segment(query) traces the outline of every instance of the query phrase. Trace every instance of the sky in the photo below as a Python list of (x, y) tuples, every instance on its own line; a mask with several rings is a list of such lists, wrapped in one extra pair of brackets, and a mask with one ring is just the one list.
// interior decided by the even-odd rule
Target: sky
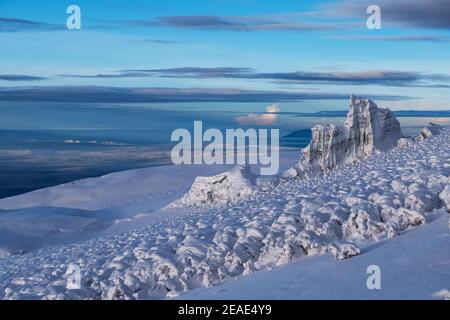
[[(44, 101), (85, 103), (162, 102), (273, 102), (313, 100), (322, 101), (346, 99), (351, 93), (371, 97), (394, 109), (450, 110), (450, 0), (372, 0), (310, 1), (288, 0), (161, 0), (143, 1), (93, 0), (42, 0), (38, 1), (0, 0), (0, 102), (19, 101), (31, 102)], [(381, 29), (368, 30), (366, 9), (372, 3), (381, 8)], [(81, 30), (68, 30), (66, 8), (71, 5), (78, 5), (81, 11)]]

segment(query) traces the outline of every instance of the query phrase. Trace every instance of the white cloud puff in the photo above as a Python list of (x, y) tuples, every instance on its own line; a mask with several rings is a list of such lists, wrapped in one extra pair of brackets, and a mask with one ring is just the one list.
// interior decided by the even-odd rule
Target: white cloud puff
[(238, 124), (243, 125), (257, 125), (262, 126), (267, 125), (271, 125), (277, 120), (280, 109), (278, 104), (272, 104), (266, 108), (266, 112), (262, 114), (257, 114), (251, 113), (246, 116), (243, 116), (235, 118), (235, 120)]

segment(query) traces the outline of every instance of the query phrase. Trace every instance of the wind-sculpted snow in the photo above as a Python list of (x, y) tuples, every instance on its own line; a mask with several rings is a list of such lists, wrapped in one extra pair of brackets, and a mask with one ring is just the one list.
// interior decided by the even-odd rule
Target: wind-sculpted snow
[[(188, 209), (184, 213), (129, 232), (56, 248), (41, 249), (27, 254), (10, 256), (0, 259), (0, 297), (8, 299), (159, 299), (175, 296), (195, 288), (215, 285), (232, 278), (285, 264), (305, 256), (329, 252), (340, 260), (360, 253), (356, 242), (397, 236), (401, 231), (423, 224), (446, 212), (450, 171), (450, 133), (446, 131), (423, 142), (412, 143), (385, 153), (378, 153), (353, 165), (344, 166), (327, 174), (312, 175), (307, 179), (284, 179), (263, 191), (257, 191), (246, 199), (230, 204)], [(81, 271), (81, 289), (73, 290), (66, 289), (68, 265), (76, 265)]]
[(174, 206), (191, 206), (209, 204), (223, 204), (232, 203), (252, 194), (255, 188), (255, 178), (251, 172), (250, 168), (247, 164), (246, 166), (238, 166), (227, 172), (210, 177), (197, 177), (190, 189), (183, 197), (174, 203)]

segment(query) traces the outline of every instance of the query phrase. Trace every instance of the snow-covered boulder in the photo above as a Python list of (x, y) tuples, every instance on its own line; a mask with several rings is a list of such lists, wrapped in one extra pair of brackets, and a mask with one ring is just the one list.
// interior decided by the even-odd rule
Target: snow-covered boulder
[(341, 260), (349, 258), (353, 256), (361, 254), (360, 253), (360, 248), (354, 244), (350, 242), (334, 242), (329, 244), (327, 248), (330, 253), (332, 253), (336, 260)]
[(397, 143), (397, 147), (400, 148), (404, 148), (408, 146), (413, 143), (414, 143), (414, 140), (410, 138), (400, 138)]
[(209, 204), (223, 204), (232, 203), (252, 194), (255, 189), (255, 176), (251, 173), (249, 165), (237, 166), (231, 170), (224, 173), (209, 177), (197, 177), (190, 189), (182, 198), (176, 201), (175, 205), (188, 206), (195, 206)]
[(369, 156), (376, 150), (386, 151), (397, 145), (397, 141), (402, 137), (399, 121), (395, 117), (392, 111), (388, 109), (379, 108), (372, 100), (351, 95), (349, 110), (344, 126), (340, 127), (331, 124), (323, 125), (317, 125), (312, 128), (312, 139), (310, 143), (303, 151), (303, 156), (301, 161), (297, 168), (308, 169), (306, 168), (319, 169), (322, 171), (328, 171), (340, 165), (352, 163)]
[(420, 133), (416, 138), (417, 141), (422, 141), (427, 139), (434, 135), (438, 135), (444, 130), (443, 127), (437, 124), (433, 123), (429, 123), (427, 126), (422, 129)]

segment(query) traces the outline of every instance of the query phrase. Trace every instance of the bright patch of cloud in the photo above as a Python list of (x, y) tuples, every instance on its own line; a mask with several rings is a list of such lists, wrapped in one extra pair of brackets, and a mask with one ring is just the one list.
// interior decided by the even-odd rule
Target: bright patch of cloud
[(261, 126), (268, 125), (272, 125), (277, 120), (280, 109), (278, 104), (272, 104), (266, 108), (266, 113), (261, 114), (257, 114), (251, 113), (246, 116), (243, 116), (235, 118), (236, 122), (241, 125), (257, 125)]

